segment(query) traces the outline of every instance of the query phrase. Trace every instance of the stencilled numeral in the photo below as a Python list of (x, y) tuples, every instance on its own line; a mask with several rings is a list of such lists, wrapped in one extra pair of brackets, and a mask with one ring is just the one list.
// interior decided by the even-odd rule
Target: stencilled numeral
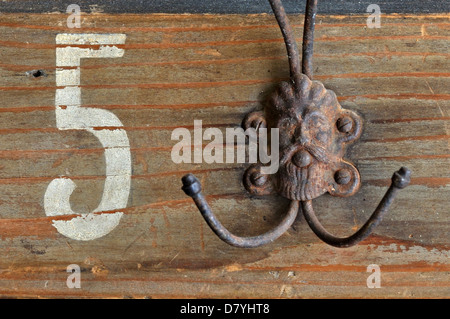
[[(120, 222), (123, 212), (117, 211), (127, 206), (131, 183), (131, 157), (129, 140), (121, 122), (114, 114), (106, 110), (87, 107), (81, 107), (80, 64), (82, 58), (118, 58), (123, 56), (124, 50), (114, 45), (125, 44), (126, 34), (57, 34), (56, 39), (56, 86), (55, 107), (57, 128), (61, 130), (84, 130), (93, 134), (101, 143), (105, 150), (106, 170), (106, 176), (103, 194), (99, 206), (91, 212), (77, 214), (70, 207), (70, 197), (77, 185), (69, 178), (65, 177), (54, 179), (47, 188), (44, 199), (45, 212), (47, 216), (71, 215), (75, 214), (80, 215), (70, 220), (53, 220), (53, 226), (64, 236), (77, 240), (92, 240), (103, 236), (111, 232)], [(105, 211), (115, 211), (112, 213), (100, 213)], [(90, 48), (93, 44), (100, 47)]]

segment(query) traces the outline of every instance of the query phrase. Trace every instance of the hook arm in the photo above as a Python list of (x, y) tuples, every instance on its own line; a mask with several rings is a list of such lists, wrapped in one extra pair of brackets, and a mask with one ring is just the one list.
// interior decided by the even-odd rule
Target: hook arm
[(410, 183), (410, 169), (403, 167), (392, 175), (392, 183), (376, 209), (369, 219), (357, 232), (350, 236), (344, 238), (336, 237), (328, 232), (321, 224), (314, 212), (311, 200), (302, 202), (302, 209), (307, 222), (315, 234), (323, 241), (330, 245), (341, 248), (349, 247), (354, 245), (368, 237), (373, 230), (380, 222), (389, 209), (395, 197), (399, 190), (405, 188)]
[(301, 66), (299, 56), (299, 52), (292, 28), (284, 8), (280, 0), (268, 0), (271, 6), (283, 36), (287, 51), (290, 70), (290, 77), (296, 82), (300, 82)]
[(307, 0), (305, 12), (304, 28), (302, 48), (302, 73), (308, 76), (308, 78), (312, 80), (313, 74), (313, 61), (312, 63), (313, 55), (314, 33), (315, 25), (315, 21), (317, 10), (318, 4), (318, 0)]
[(196, 205), (206, 222), (218, 237), (225, 242), (235, 247), (252, 248), (258, 247), (274, 241), (289, 229), (295, 220), (298, 213), (299, 205), (299, 201), (291, 201), (291, 202), (288, 212), (278, 226), (271, 230), (261, 235), (250, 237), (242, 237), (234, 235), (223, 226), (213, 213), (201, 191), (201, 185), (197, 178), (192, 174), (187, 174), (182, 179), (183, 186), (182, 188), (186, 195), (192, 197)]
[(312, 58), (313, 54), (314, 32), (316, 14), (317, 12), (318, 0), (307, 0), (305, 14), (302, 50), (302, 61), (300, 66), (299, 51), (292, 28), (284, 8), (280, 0), (268, 0), (271, 6), (283, 36), (288, 54), (290, 70), (290, 76), (296, 83), (300, 83), (300, 74), (302, 73), (308, 76), (312, 80), (313, 70)]

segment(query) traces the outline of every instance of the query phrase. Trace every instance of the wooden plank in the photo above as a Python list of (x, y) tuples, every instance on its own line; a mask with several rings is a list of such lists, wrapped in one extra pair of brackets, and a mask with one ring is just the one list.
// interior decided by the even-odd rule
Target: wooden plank
[[(192, 171), (201, 179), (211, 207), (230, 230), (240, 235), (254, 235), (270, 229), (283, 215), (289, 202), (276, 196), (260, 197), (247, 195), (241, 181), (248, 163), (174, 163), (170, 156), (176, 141), (171, 139), (173, 129), (183, 126), (193, 133), (194, 120), (203, 120), (203, 128), (216, 127), (222, 131), (239, 126), (246, 113), (261, 108), (262, 101), (288, 73), (284, 44), (272, 15), (222, 15), (84, 14), (82, 29), (67, 29), (64, 14), (7, 14), (1, 15), (0, 66), (0, 250), (0, 295), (4, 297), (147, 298), (343, 298), (450, 298), (449, 232), (450, 164), (449, 140), (450, 96), (448, 43), (450, 32), (449, 15), (386, 15), (381, 29), (367, 29), (364, 16), (319, 16), (314, 57), (315, 77), (336, 93), (343, 107), (356, 111), (364, 118), (363, 135), (349, 150), (346, 158), (355, 163), (361, 173), (362, 187), (354, 197), (339, 199), (326, 195), (314, 201), (319, 217), (331, 232), (342, 235), (352, 233), (365, 222), (385, 192), (392, 172), (404, 164), (413, 171), (411, 185), (400, 193), (391, 211), (372, 236), (356, 247), (340, 250), (318, 241), (301, 216), (287, 233), (270, 245), (250, 250), (231, 247), (220, 241), (207, 226), (192, 202), (181, 190), (181, 176)], [(61, 33), (126, 33), (124, 57), (115, 59), (82, 59), (81, 68), (82, 105), (111, 112), (122, 122), (130, 143), (132, 173), (130, 196), (119, 225), (108, 235), (92, 241), (79, 241), (62, 236), (52, 224), (54, 220), (70, 220), (74, 215), (51, 217), (45, 215), (44, 195), (50, 182), (61, 175), (71, 179), (78, 185), (69, 202), (76, 213), (91, 211), (100, 203), (106, 176), (104, 148), (91, 133), (80, 130), (58, 130), (55, 113), (56, 70), (56, 35)], [(68, 289), (66, 266), (77, 263), (81, 268), (82, 289)], [(368, 289), (366, 283), (370, 263), (381, 267), (382, 289)], [(302, 16), (294, 15), (295, 31), (300, 38)], [(35, 77), (29, 73), (41, 69), (41, 76)]]

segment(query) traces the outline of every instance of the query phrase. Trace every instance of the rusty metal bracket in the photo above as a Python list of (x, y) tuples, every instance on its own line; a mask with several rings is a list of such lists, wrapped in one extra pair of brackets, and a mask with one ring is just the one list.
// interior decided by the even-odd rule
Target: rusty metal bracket
[(283, 220), (272, 230), (259, 236), (251, 237), (239, 237), (229, 232), (218, 220), (211, 210), (201, 191), (201, 184), (194, 175), (188, 174), (182, 178), (184, 192), (193, 199), (205, 220), (219, 238), (233, 246), (249, 248), (256, 247), (272, 242), (288, 230), (295, 220), (300, 207), (308, 224), (316, 235), (327, 244), (337, 247), (348, 247), (356, 244), (367, 237), (380, 222), (389, 209), (398, 191), (408, 185), (410, 180), (410, 170), (404, 166), (394, 173), (391, 184), (381, 202), (365, 224), (354, 234), (345, 238), (336, 237), (326, 231), (315, 215), (311, 201), (327, 192), (333, 196), (346, 197), (355, 194), (360, 187), (360, 176), (357, 168), (344, 158), (346, 147), (360, 137), (362, 129), (362, 119), (354, 112), (341, 107), (334, 92), (326, 89), (321, 82), (312, 81), (313, 71), (312, 63), (315, 19), (318, 0), (307, 0), (305, 18), (302, 51), (302, 63), (300, 64), (299, 51), (287, 16), (280, 0), (269, 0), (285, 41), (290, 69), (290, 80), (281, 83), (267, 101), (264, 112), (253, 112), (247, 115), (243, 122), (243, 129), (279, 128), (279, 170), (275, 175), (264, 174), (261, 163), (252, 165), (244, 173), (244, 185), (251, 194), (264, 195), (275, 193), (292, 201)]

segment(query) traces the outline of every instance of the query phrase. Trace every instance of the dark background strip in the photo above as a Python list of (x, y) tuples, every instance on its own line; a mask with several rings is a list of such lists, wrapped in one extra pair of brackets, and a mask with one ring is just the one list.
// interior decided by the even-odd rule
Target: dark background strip
[[(59, 0), (53, 1), (31, 0), (8, 0), (0, 2), (0, 13), (32, 13), (65, 12), (68, 5), (73, 4), (78, 4), (83, 12), (126, 13), (201, 13), (236, 14), (272, 13), (267, 0), (145, 0), (98, 0), (94, 1), (82, 0)], [(449, 0), (351, 0), (321, 0), (319, 4), (319, 14), (364, 14), (370, 4), (377, 4), (381, 9), (381, 13), (413, 13), (417, 14), (436, 13), (448, 13), (450, 6)], [(288, 13), (304, 13), (305, 0), (284, 0), (283, 3)]]

